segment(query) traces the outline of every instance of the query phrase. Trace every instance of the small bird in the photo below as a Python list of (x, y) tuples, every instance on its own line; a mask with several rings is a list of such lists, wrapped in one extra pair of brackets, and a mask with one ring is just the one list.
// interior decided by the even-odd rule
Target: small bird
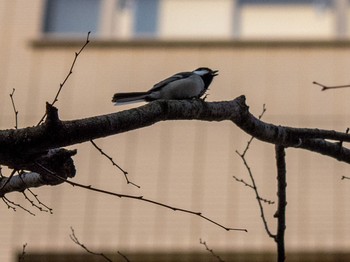
[(154, 85), (149, 91), (145, 92), (132, 92), (118, 93), (114, 94), (112, 101), (117, 105), (146, 101), (146, 102), (163, 99), (168, 100), (182, 100), (187, 99), (200, 98), (206, 92), (214, 77), (218, 75), (218, 70), (213, 70), (209, 68), (205, 67), (201, 67), (191, 72), (181, 72), (174, 75)]

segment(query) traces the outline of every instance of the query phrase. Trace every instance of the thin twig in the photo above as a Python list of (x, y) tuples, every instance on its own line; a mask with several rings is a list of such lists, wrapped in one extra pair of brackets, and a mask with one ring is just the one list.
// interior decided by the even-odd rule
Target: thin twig
[(53, 214), (53, 209), (47, 206), (47, 205), (40, 201), (40, 199), (39, 199), (37, 194), (33, 193), (33, 191), (28, 188), (26, 189), (31, 193), (38, 203), (40, 205), (44, 207), (45, 208), (47, 209), (43, 211), (47, 211), (51, 214)]
[(11, 210), (16, 211), (16, 208), (9, 204), (4, 197), (1, 197), (2, 201), (6, 204), (8, 209), (13, 209)]
[[(73, 72), (73, 69), (77, 60), (77, 59), (80, 54), (89, 43), (90, 42), (89, 38), (91, 31), (89, 31), (87, 35), (86, 41), (79, 51), (77, 52), (75, 52), (75, 56), (68, 73), (62, 83), (61, 82), (58, 90), (52, 102), (51, 103), (52, 107), (58, 100), (58, 97), (60, 94), (63, 87)], [(37, 125), (40, 125), (46, 117), (47, 113), (45, 113)]]
[(124, 254), (119, 251), (117, 251), (117, 254), (124, 258), (126, 262), (130, 262), (131, 261), (127, 258), (128, 257), (124, 255)]
[(128, 172), (123, 169), (117, 164), (115, 162), (112, 157), (111, 157), (104, 152), (93, 140), (90, 140), (90, 141), (95, 148), (104, 156), (111, 162), (113, 166), (116, 166), (122, 173), (123, 171), (124, 176), (126, 180), (127, 184), (130, 184), (138, 188), (140, 188), (140, 186), (132, 182), (128, 179)]
[(35, 205), (34, 201), (29, 198), (25, 192), (24, 190), (22, 193), (23, 194), (25, 199), (34, 207), (38, 209), (40, 211), (44, 212), (48, 212), (48, 210), (44, 209), (36, 204)]
[(26, 254), (25, 250), (27, 246), (27, 243), (23, 244), (22, 248), (22, 252), (20, 256), (19, 257), (19, 261), (22, 262), (25, 260), (25, 254)]
[(314, 84), (322, 87), (321, 91), (325, 91), (331, 89), (346, 88), (350, 87), (350, 85), (345, 85), (331, 86), (327, 86), (319, 83), (315, 81), (312, 83)]
[(101, 189), (93, 187), (94, 186), (89, 185), (85, 185), (70, 181), (59, 176), (39, 163), (35, 163), (37, 166), (41, 168), (46, 172), (54, 177), (63, 181), (73, 186), (74, 186), (88, 190), (94, 191), (100, 193), (119, 197), (120, 198), (125, 198), (137, 200), (149, 203), (170, 209), (174, 211), (178, 211), (198, 216), (205, 220), (228, 231), (240, 231), (249, 232), (245, 229), (237, 228), (231, 228), (224, 226), (217, 222), (203, 215), (202, 214), (201, 212), (197, 212), (181, 208), (174, 207), (169, 205), (165, 204), (149, 199), (145, 198), (142, 196), (137, 196), (121, 194)]
[(10, 200), (4, 196), (3, 196), (1, 197), (3, 201), (7, 206), (8, 208), (14, 210), (12, 211), (16, 211), (16, 207), (20, 208), (21, 209), (34, 216), (36, 215), (29, 210), (25, 208), (19, 204), (16, 203)]
[[(260, 215), (262, 219), (264, 226), (265, 229), (269, 237), (274, 238), (275, 236), (276, 235), (272, 234), (268, 226), (268, 224), (265, 216), (264, 209), (262, 205), (262, 201), (263, 202), (270, 204), (274, 204), (274, 202), (263, 198), (259, 195), (255, 180), (250, 167), (247, 162), (245, 156), (251, 144), (254, 139), (253, 135), (248, 142), (242, 154), (240, 153), (236, 150), (236, 152), (241, 158), (243, 162), (243, 163), (247, 170), (251, 181), (251, 185), (242, 179), (238, 179), (237, 177), (233, 176), (235, 180), (242, 183), (246, 186), (253, 189), (255, 193), (256, 197), (259, 207), (260, 211)], [(257, 118), (261, 119), (266, 111), (266, 108), (264, 103), (262, 113)]]
[[(9, 94), (12, 104), (13, 109), (15, 114), (15, 129), (18, 129), (18, 113), (19, 113), (17, 109), (16, 108), (13, 96), (14, 96), (15, 90), (15, 88), (13, 88), (12, 93)], [(13, 176), (18, 170), (14, 169), (13, 170), (10, 176), (5, 183), (1, 186), (0, 191), (9, 183)], [(1, 173), (1, 177), (3, 177), (2, 175)]]
[[(250, 146), (250, 145), (254, 139), (255, 138), (253, 135), (247, 143), (246, 147), (243, 152), (242, 155), (244, 157)], [(263, 108), (261, 113), (258, 117), (259, 121), (261, 119), (266, 111), (266, 107), (265, 104), (263, 104)]]
[(113, 262), (110, 258), (108, 258), (105, 254), (101, 253), (94, 252), (89, 249), (83, 244), (82, 244), (76, 236), (73, 228), (71, 227), (72, 234), (71, 232), (70, 237), (73, 242), (81, 247), (89, 253), (93, 255), (96, 255), (101, 257), (105, 259), (106, 261)]
[(274, 238), (275, 236), (276, 235), (272, 234), (268, 226), (268, 224), (265, 216), (264, 209), (262, 205), (261, 197), (260, 196), (256, 185), (255, 180), (249, 165), (248, 164), (244, 156), (237, 151), (236, 152), (241, 158), (247, 170), (252, 183), (252, 187), (255, 193), (256, 197), (259, 207), (260, 211), (260, 215), (262, 219), (264, 226), (265, 230), (267, 233), (269, 237)]
[[(39, 200), (38, 195), (33, 192), (30, 188), (25, 189), (34, 197), (38, 204), (37, 204), (32, 200), (29, 198), (25, 192), (25, 191), (22, 192), (26, 199), (28, 201), (32, 204), (31, 205), (35, 207), (41, 211), (48, 212), (51, 214), (53, 214), (52, 209), (53, 211), (53, 209), (49, 207)], [(21, 173), (20, 175), (19, 173), (19, 177), (24, 185), (25, 184), (26, 184), (21, 175), (25, 173)]]
[(9, 95), (11, 100), (13, 109), (15, 114), (15, 129), (18, 129), (18, 113), (19, 113), (17, 109), (16, 108), (13, 96), (14, 96), (15, 90), (15, 88), (13, 88), (12, 93)]
[(208, 251), (213, 255), (211, 256), (215, 257), (218, 261), (223, 262), (225, 261), (218, 255), (214, 253), (213, 249), (210, 249), (207, 244), (206, 241), (202, 241), (202, 239), (200, 239), (200, 244), (204, 245), (207, 251)]
[[(254, 187), (246, 182), (245, 180), (237, 178), (238, 177), (234, 176), (233, 177), (237, 182), (241, 183), (245, 186), (250, 187), (248, 188), (254, 189)], [(240, 155), (237, 150), (236, 153)]]
[[(238, 177), (234, 176), (233, 177), (237, 182), (241, 183), (246, 186), (252, 189), (254, 189), (254, 187), (245, 181), (245, 180), (237, 178)], [(263, 198), (259, 196), (259, 199), (264, 202), (270, 205), (274, 204), (274, 201), (268, 200)], [(236, 152), (237, 154), (237, 151)]]
[(275, 204), (275, 201), (273, 201), (263, 198), (259, 196), (259, 200), (260, 200), (265, 203), (271, 205)]
[(31, 203), (32, 206), (36, 208), (40, 211), (44, 212), (48, 212), (53, 215), (52, 208), (50, 208), (44, 204), (38, 199), (37, 195), (33, 193), (30, 189), (27, 189), (34, 197), (38, 203), (39, 204), (37, 204), (27, 196), (27, 195), (24, 190), (22, 193), (27, 201)]

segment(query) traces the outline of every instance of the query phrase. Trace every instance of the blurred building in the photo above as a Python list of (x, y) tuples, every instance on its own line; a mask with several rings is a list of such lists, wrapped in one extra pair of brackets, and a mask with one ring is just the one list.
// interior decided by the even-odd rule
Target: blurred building
[[(56, 104), (62, 121), (121, 111), (130, 107), (114, 107), (110, 101), (114, 92), (149, 89), (154, 83), (176, 72), (207, 66), (220, 70), (220, 75), (213, 81), (207, 101), (231, 100), (244, 93), (252, 114), (259, 115), (265, 103), (267, 111), (262, 119), (271, 123), (299, 127), (314, 127), (344, 131), (349, 127), (350, 88), (323, 92), (311, 82), (316, 81), (329, 85), (350, 84), (349, 1), (305, 0), (65, 0), (1, 0), (0, 5), (0, 111), (0, 129), (13, 128), (15, 118), (9, 94), (15, 89), (14, 97), (18, 112), (19, 127), (34, 126), (43, 115), (46, 101), (52, 101), (74, 58), (74, 53), (83, 45), (88, 31), (92, 31), (91, 42), (81, 54)], [(133, 200), (115, 198), (74, 188), (68, 185), (33, 189), (41, 201), (53, 209), (53, 214), (39, 211), (29, 203), (21, 193), (8, 193), (7, 198), (33, 212), (35, 217), (17, 207), (15, 213), (4, 204), (0, 205), (2, 224), (0, 235), (0, 261), (13, 261), (25, 242), (28, 255), (54, 253), (65, 254), (85, 252), (69, 239), (70, 227), (74, 227), (77, 238), (92, 250), (115, 254), (117, 250), (131, 258), (138, 253), (180, 253), (183, 257), (194, 252), (214, 259), (199, 242), (200, 237), (228, 262), (235, 253), (244, 256), (255, 254), (262, 259), (262, 254), (275, 253), (275, 243), (265, 233), (255, 196), (251, 190), (234, 180), (234, 176), (250, 181), (246, 170), (235, 150), (242, 151), (250, 137), (229, 122), (169, 121), (146, 128), (94, 141), (121, 166), (128, 171), (130, 180), (139, 185), (140, 189), (126, 184), (123, 174), (115, 168), (88, 143), (72, 146), (78, 149), (78, 155), (74, 157), (77, 171), (74, 181), (125, 194), (140, 195), (173, 206), (197, 211), (228, 227), (246, 228), (249, 232), (228, 232), (200, 218)], [(287, 175), (288, 179), (286, 249), (300, 261), (308, 254), (315, 255), (319, 261), (348, 253), (350, 241), (350, 183), (340, 177), (350, 175), (348, 165), (314, 153), (291, 148), (287, 150)], [(247, 158), (262, 197), (276, 201), (276, 171), (273, 145), (254, 140), (249, 150)], [(265, 205), (266, 215), (272, 232), (276, 232), (275, 205)], [(2, 168), (3, 175), (10, 175), (9, 169)], [(28, 197), (35, 198), (28, 192)]]

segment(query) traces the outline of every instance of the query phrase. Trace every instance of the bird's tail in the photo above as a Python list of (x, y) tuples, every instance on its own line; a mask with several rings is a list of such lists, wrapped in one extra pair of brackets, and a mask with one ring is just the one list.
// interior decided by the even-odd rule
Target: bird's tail
[(115, 105), (119, 105), (131, 103), (140, 102), (145, 101), (146, 97), (150, 94), (147, 92), (128, 92), (124, 93), (115, 93), (111, 101), (115, 103)]

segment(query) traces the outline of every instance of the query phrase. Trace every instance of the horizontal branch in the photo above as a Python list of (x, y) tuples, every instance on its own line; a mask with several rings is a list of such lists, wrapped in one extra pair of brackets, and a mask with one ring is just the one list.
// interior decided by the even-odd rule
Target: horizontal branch
[(0, 131), (0, 164), (20, 169), (23, 162), (31, 159), (33, 155), (40, 154), (50, 149), (63, 147), (92, 140), (98, 138), (105, 137), (149, 126), (161, 121), (174, 120), (231, 121), (244, 131), (262, 141), (287, 147), (295, 147), (309, 150), (326, 155), (345, 162), (350, 163), (350, 150), (341, 146), (337, 143), (328, 142), (324, 139), (331, 139), (344, 142), (350, 142), (350, 134), (327, 130), (304, 128), (294, 128), (266, 123), (253, 116), (245, 102), (245, 96), (241, 96), (231, 101), (213, 102), (205, 102), (201, 100), (165, 100), (155, 101), (140, 107), (110, 114), (70, 121), (61, 121), (58, 117), (57, 109), (47, 103), (47, 117), (45, 122), (38, 126), (19, 129), (4, 130)]
[[(39, 164), (37, 166), (43, 169), (55, 180), (59, 180), (60, 182), (55, 184), (65, 183), (64, 182), (69, 184), (74, 187), (82, 188), (88, 190), (107, 195), (111, 195), (116, 197), (137, 200), (166, 208), (171, 210), (189, 214), (197, 216), (207, 221), (228, 231), (240, 231), (247, 232), (247, 230), (243, 228), (235, 228), (227, 227), (215, 221), (204, 215), (200, 212), (192, 211), (187, 209), (176, 207), (143, 197), (144, 196), (139, 196), (123, 194), (118, 193), (97, 188), (90, 185), (85, 185), (74, 182), (61, 177), (52, 172), (43, 166)], [(43, 179), (41, 174), (33, 172), (25, 172), (18, 175), (13, 176), (11, 179), (7, 178), (0, 179), (0, 197), (2, 197), (8, 193), (17, 191), (22, 192), (27, 189), (34, 187), (37, 187), (51, 185), (46, 179)]]

